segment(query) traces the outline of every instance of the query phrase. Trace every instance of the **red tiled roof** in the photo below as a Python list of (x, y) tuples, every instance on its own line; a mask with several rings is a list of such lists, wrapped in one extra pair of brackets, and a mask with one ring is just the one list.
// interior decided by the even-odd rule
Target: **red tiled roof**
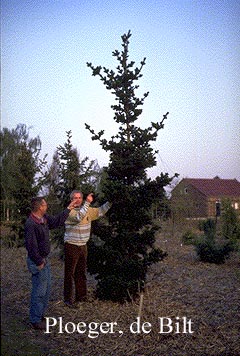
[(185, 178), (187, 179), (183, 179), (185, 183), (193, 185), (196, 188), (201, 192), (207, 196), (223, 196), (240, 197), (240, 182), (239, 182), (235, 179), (222, 179), (218, 178), (210, 179), (205, 179)]

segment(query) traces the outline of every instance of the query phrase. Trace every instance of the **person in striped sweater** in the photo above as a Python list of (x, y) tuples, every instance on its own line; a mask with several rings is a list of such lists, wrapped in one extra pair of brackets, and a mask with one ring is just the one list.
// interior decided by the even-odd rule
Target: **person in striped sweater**
[[(65, 223), (64, 246), (65, 261), (64, 270), (64, 302), (67, 307), (75, 307), (76, 304), (86, 299), (87, 291), (86, 279), (87, 261), (87, 243), (90, 237), (91, 231), (91, 222), (105, 215), (112, 205), (108, 202), (97, 208), (89, 206), (93, 199), (93, 194), (88, 195), (84, 204), (82, 205), (83, 201), (83, 195), (81, 191), (74, 190), (70, 196), (71, 201), (74, 201), (76, 206), (70, 213)], [(85, 207), (85, 211), (83, 214), (83, 206)], [(75, 288), (75, 299), (74, 296), (74, 286)]]

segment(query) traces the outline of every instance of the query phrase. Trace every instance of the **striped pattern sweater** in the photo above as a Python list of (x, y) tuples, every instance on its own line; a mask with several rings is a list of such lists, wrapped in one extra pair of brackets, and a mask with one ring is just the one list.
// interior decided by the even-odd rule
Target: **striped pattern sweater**
[(76, 208), (71, 211), (66, 221), (65, 222), (65, 226), (64, 243), (69, 243), (74, 244), (78, 246), (82, 246), (86, 244), (90, 238), (91, 230), (91, 222), (105, 215), (110, 208), (112, 203), (107, 202), (98, 208), (89, 207), (89, 203), (85, 215), (82, 209)]

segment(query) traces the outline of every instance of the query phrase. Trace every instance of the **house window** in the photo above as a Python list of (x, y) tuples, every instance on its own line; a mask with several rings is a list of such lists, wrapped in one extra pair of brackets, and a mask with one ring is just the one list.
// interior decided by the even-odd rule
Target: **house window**
[(238, 202), (235, 202), (234, 205), (234, 209), (237, 210), (239, 209), (239, 205)]
[(220, 201), (216, 201), (216, 205), (215, 203), (216, 207), (216, 215), (217, 217), (221, 215), (221, 205)]
[(187, 194), (188, 192), (188, 188), (185, 187), (184, 189), (184, 193)]

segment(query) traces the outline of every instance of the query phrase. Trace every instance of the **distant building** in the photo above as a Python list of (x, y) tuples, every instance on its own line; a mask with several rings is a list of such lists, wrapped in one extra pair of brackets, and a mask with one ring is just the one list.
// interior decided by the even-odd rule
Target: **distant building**
[(231, 204), (240, 216), (240, 183), (235, 179), (221, 179), (217, 177), (212, 179), (205, 179), (185, 178), (180, 181), (172, 191), (171, 200), (172, 210), (179, 215), (190, 218), (210, 218), (218, 216), (221, 214), (222, 201), (225, 199), (230, 199)]

